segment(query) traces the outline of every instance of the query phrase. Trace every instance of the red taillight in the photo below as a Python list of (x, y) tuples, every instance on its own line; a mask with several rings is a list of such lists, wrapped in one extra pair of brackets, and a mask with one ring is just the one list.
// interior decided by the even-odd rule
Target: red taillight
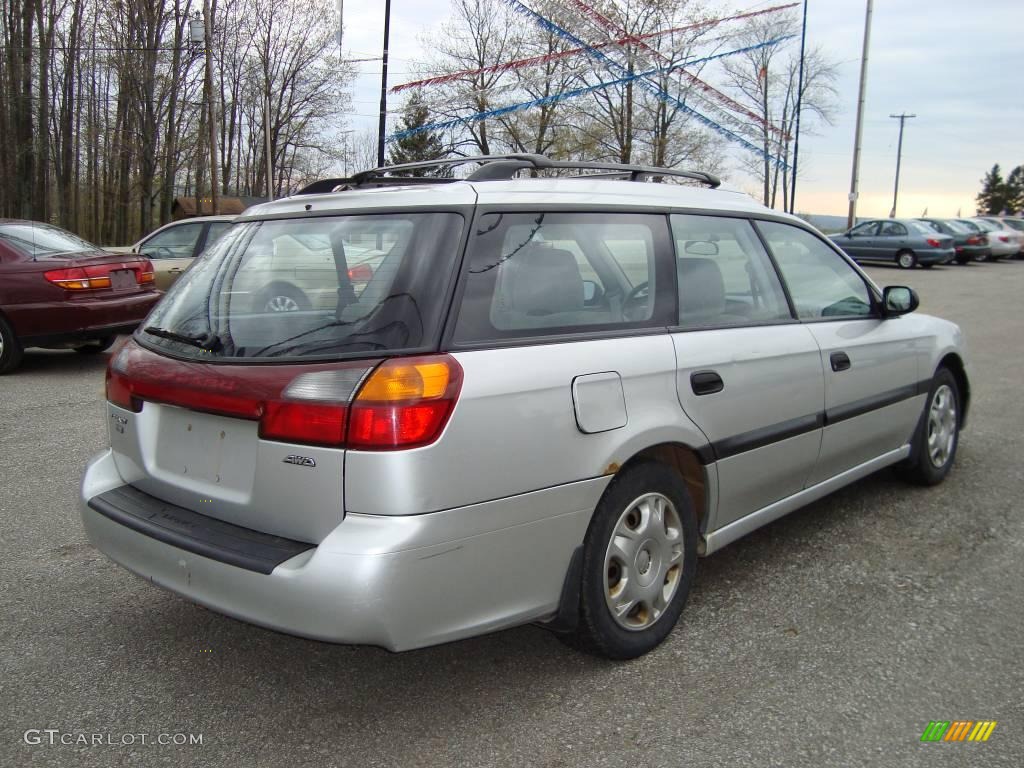
[(44, 276), (48, 281), (68, 290), (83, 290), (103, 288), (109, 288), (111, 284), (108, 268), (104, 265), (99, 266), (77, 267), (45, 271)]
[(350, 408), (347, 443), (349, 448), (365, 450), (394, 450), (420, 447), (432, 443), (440, 436), (452, 413), (462, 385), (462, 368), (453, 357), (443, 356), (388, 360), (376, 369), (363, 385)]
[(347, 405), (341, 404), (286, 402), (270, 401), (265, 404), (265, 409), (261, 419), (259, 433), (263, 439), (338, 447), (344, 444), (346, 424)]
[(980, 245), (981, 243), (980, 238), (976, 236), (972, 235), (966, 239), (966, 245)]
[(368, 264), (360, 264), (348, 269), (348, 275), (351, 281), (360, 282), (367, 282), (373, 278), (373, 270)]
[(117, 406), (135, 412), (141, 412), (142, 405), (140, 400), (132, 396), (130, 382), (121, 372), (115, 370), (112, 362), (106, 370), (105, 390), (107, 400)]
[(136, 280), (139, 285), (144, 285), (153, 283), (155, 280), (154, 268), (152, 262), (147, 258), (143, 263), (142, 268), (136, 270)]
[(106, 395), (111, 404), (139, 413), (145, 400), (260, 422), (259, 436), (268, 440), (364, 450), (398, 450), (424, 446), (435, 441), (447, 425), (461, 389), (463, 373), (458, 361), (447, 355), (390, 359), (377, 366), (377, 361), (280, 366), (264, 365), (229, 366), (177, 361), (155, 355), (130, 342), (111, 360), (106, 379)]
[(1002, 242), (1007, 243), (1009, 242), (1009, 236), (1003, 235), (1000, 235), (998, 239)]
[(82, 267), (74, 267), (51, 270), (44, 273), (44, 277), (50, 282), (63, 288), (71, 291), (111, 288), (112, 284), (110, 273), (115, 270), (124, 270), (131, 269), (135, 275), (136, 283), (140, 285), (152, 284), (155, 279), (153, 264), (146, 259), (141, 265), (137, 261), (116, 263), (87, 265)]
[(933, 238), (927, 238), (926, 241), (931, 247), (937, 247), (935, 248), (941, 247), (942, 244), (940, 240)]

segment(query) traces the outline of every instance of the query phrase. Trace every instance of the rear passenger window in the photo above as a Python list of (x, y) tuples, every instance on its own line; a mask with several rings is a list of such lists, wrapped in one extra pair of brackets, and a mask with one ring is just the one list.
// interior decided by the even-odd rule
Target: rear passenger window
[(759, 221), (758, 226), (778, 264), (800, 318), (811, 319), (868, 316), (872, 314), (872, 299), (866, 283), (847, 261), (813, 234), (795, 226), (773, 222)]
[(743, 219), (693, 215), (672, 215), (672, 229), (676, 244), (679, 297), (679, 324), (685, 328), (693, 328), (751, 325), (783, 321), (792, 319), (779, 279), (750, 222)]
[(466, 285), (455, 333), (456, 342), (596, 330), (665, 326), (673, 303), (669, 243), (665, 217), (655, 215), (596, 213), (516, 213), (483, 215), (469, 246)]

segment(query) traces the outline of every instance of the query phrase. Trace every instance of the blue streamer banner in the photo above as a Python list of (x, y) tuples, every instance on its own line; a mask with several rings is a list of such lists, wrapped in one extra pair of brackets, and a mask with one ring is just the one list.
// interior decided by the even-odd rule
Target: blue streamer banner
[[(593, 85), (561, 92), (537, 99), (445, 121), (425, 125), (391, 134), (386, 140), (390, 142), (426, 131), (445, 130), (469, 123), (493, 118), (581, 96), (611, 87), (642, 79), (649, 83), (646, 78), (718, 59), (775, 45), (796, 35), (786, 35), (761, 43), (705, 57), (684, 61), (668, 67), (651, 69), (609, 81), (603, 81)], [(673, 97), (669, 96), (673, 103), (712, 127), (724, 131), (726, 136), (740, 142), (747, 148), (765, 157), (765, 152), (736, 134), (702, 115)], [(782, 161), (768, 154), (769, 160), (777, 163), (783, 168), (787, 167)]]
[[(788, 165), (781, 159), (766, 152), (729, 129), (712, 120), (661, 89), (659, 85), (648, 80), (646, 75), (638, 78), (637, 83), (654, 96), (692, 116), (700, 122), (720, 135), (737, 143), (759, 156), (768, 160), (784, 170), (789, 170)], [(546, 30), (563, 38), (586, 50), (588, 54), (602, 62), (614, 70), (628, 75), (628, 69), (616, 61), (550, 20), (529, 8), (519, 0), (506, 0), (513, 10), (526, 16)]]

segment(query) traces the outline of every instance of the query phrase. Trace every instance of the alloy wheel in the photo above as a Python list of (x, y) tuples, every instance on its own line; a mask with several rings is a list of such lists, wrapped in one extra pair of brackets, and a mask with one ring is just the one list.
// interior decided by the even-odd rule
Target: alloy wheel
[(934, 392), (928, 418), (928, 436), (927, 443), (929, 456), (933, 465), (938, 468), (943, 467), (948, 461), (952, 453), (956, 437), (957, 421), (956, 398), (951, 388), (944, 383)]

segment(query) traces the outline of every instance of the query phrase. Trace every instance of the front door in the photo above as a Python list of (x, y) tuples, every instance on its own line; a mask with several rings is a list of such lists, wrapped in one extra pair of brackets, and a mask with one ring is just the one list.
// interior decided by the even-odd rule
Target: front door
[(672, 336), (677, 360), (677, 392), (684, 412), (702, 429), (710, 445), (718, 468), (719, 500), (715, 527), (727, 524), (801, 490), (816, 461), (820, 446), (824, 383), (818, 346), (809, 330), (793, 318), (779, 279), (750, 222), (746, 219), (690, 215), (672, 215), (672, 227), (676, 243), (679, 296), (679, 324)]
[(883, 319), (878, 313), (867, 283), (853, 267), (821, 239), (800, 227), (772, 222), (757, 223), (775, 258), (799, 315), (819, 345), (825, 379), (825, 406), (821, 453), (809, 484), (813, 485), (898, 448), (909, 441), (925, 400), (919, 382), (915, 324), (897, 318)]

